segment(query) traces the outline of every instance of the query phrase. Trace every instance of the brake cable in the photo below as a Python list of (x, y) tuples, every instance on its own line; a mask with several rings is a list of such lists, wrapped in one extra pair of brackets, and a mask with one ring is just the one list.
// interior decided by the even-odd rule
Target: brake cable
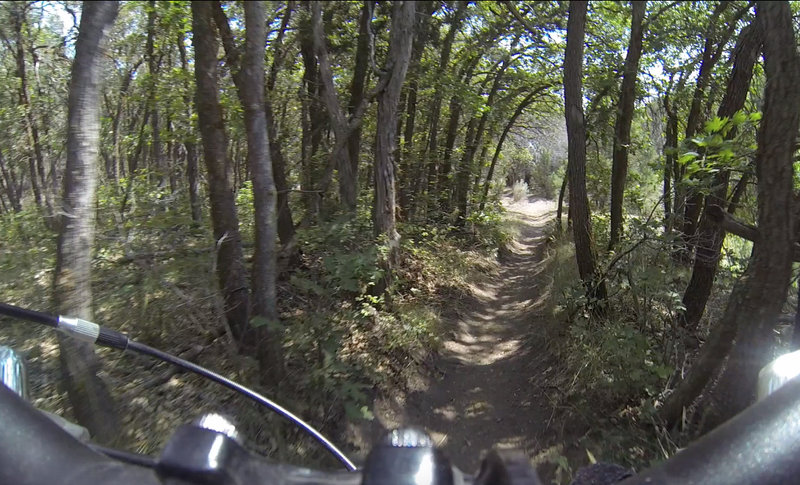
[(40, 312), (3, 303), (0, 303), (0, 314), (52, 327), (74, 338), (97, 345), (124, 351), (128, 350), (166, 362), (209, 379), (245, 396), (289, 420), (316, 439), (350, 471), (354, 471), (358, 468), (342, 451), (316, 429), (280, 405), (253, 390), (199, 365), (135, 341), (125, 334), (83, 319)]

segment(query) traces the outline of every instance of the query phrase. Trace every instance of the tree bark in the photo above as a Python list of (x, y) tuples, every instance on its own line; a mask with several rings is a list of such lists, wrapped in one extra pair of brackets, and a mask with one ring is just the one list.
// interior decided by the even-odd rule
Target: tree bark
[(439, 159), (439, 147), (438, 140), (439, 124), (441, 116), (441, 109), (444, 87), (443, 76), (445, 71), (449, 66), (453, 43), (456, 35), (461, 26), (466, 8), (466, 2), (458, 1), (447, 33), (442, 44), (441, 52), (436, 74), (436, 85), (434, 95), (431, 101), (427, 144), (424, 154), (421, 158), (427, 163), (426, 192), (431, 200), (432, 198), (430, 194), (434, 193), (434, 189), (442, 189), (436, 186), (437, 178), (437, 163)]
[[(672, 231), (673, 223), (673, 208), (672, 203), (673, 199), (672, 176), (677, 164), (677, 158), (678, 142), (677, 138), (678, 126), (678, 118), (670, 99), (669, 87), (664, 96), (663, 103), (666, 115), (665, 140), (663, 151), (664, 158), (663, 179), (664, 229), (665, 235), (669, 235)], [(675, 180), (676, 185), (681, 181)]]
[(147, 10), (147, 24), (146, 55), (148, 67), (149, 80), (148, 87), (149, 91), (148, 104), (152, 146), (151, 147), (150, 159), (154, 169), (158, 174), (159, 181), (163, 183), (164, 177), (164, 166), (161, 145), (159, 115), (156, 95), (158, 87), (157, 81), (159, 68), (159, 61), (154, 51), (155, 39), (156, 4), (155, 0), (149, 0)]
[(386, 64), (390, 76), (385, 88), (378, 95), (376, 142), (374, 173), (375, 186), (374, 217), (374, 231), (377, 236), (387, 237), (388, 253), (384, 266), (385, 273), (382, 284), (376, 290), (382, 294), (392, 283), (392, 270), (396, 263), (400, 237), (396, 229), (396, 210), (395, 169), (396, 135), (399, 99), (410, 61), (414, 26), (415, 4), (410, 1), (396, 1), (393, 6), (390, 44)]
[[(462, 93), (457, 90), (450, 99), (449, 108), (449, 118), (443, 152), (437, 175), (437, 189), (439, 193), (439, 208), (441, 212), (446, 214), (450, 212), (452, 188), (450, 182), (452, 167), (452, 157), (455, 146), (455, 142), (458, 135), (460, 119), (462, 111)], [(459, 76), (463, 84), (468, 84), (480, 59), (480, 55), (474, 55), (466, 64), (462, 69)]]
[(417, 104), (419, 84), (420, 66), (422, 55), (430, 37), (429, 21), (437, 7), (436, 2), (418, 2), (417, 19), (410, 63), (405, 90), (407, 98), (405, 105), (405, 124), (403, 132), (403, 142), (398, 165), (400, 174), (399, 206), (405, 220), (411, 220), (419, 200), (420, 172), (424, 172), (425, 166), (422, 158), (414, 159), (414, 137), (416, 126)]
[(668, 424), (673, 424), (681, 417), (682, 409), (692, 403), (718, 371), (727, 355), (727, 363), (705, 399), (701, 431), (707, 431), (733, 416), (750, 403), (754, 395), (758, 371), (768, 360), (774, 326), (786, 297), (791, 275), (792, 249), (795, 237), (793, 225), (792, 164), (797, 131), (800, 121), (800, 67), (795, 50), (784, 47), (795, 42), (788, 2), (758, 2), (757, 19), (764, 22), (764, 51), (766, 79), (764, 114), (758, 134), (756, 161), (758, 184), (758, 230), (762, 235), (754, 242), (751, 262), (746, 273), (737, 283), (729, 298), (725, 312), (715, 331), (715, 336), (702, 350), (700, 356), (687, 377), (666, 401), (660, 413)]
[[(198, 160), (196, 145), (191, 136), (185, 136), (184, 145), (186, 152), (186, 171), (192, 219), (195, 223), (199, 223), (202, 218), (202, 208), (199, 193)], [(192, 120), (192, 106), (189, 79), (184, 82), (184, 94), (183, 98), (186, 111), (186, 116), (187, 122), (193, 130), (194, 124)], [(186, 50), (184, 42), (184, 34), (182, 33), (178, 36), (177, 43), (181, 62), (181, 66), (184, 72), (188, 72), (188, 64)]]
[(556, 220), (557, 224), (557, 230), (560, 235), (563, 228), (562, 220), (563, 208), (563, 204), (566, 191), (568, 184), (569, 171), (566, 171), (562, 180), (562, 183), (559, 191), (559, 195), (558, 199)]
[(619, 241), (623, 228), (623, 204), (628, 165), (628, 154), (630, 143), (630, 134), (636, 96), (636, 83), (642, 51), (644, 29), (643, 24), (646, 2), (635, 1), (631, 3), (632, 10), (631, 31), (621, 86), (615, 126), (615, 133), (613, 143), (612, 173), (611, 178), (610, 223), (610, 236), (608, 249), (612, 251)]
[[(338, 168), (339, 174), (339, 187), (340, 197), (345, 209), (352, 213), (355, 211), (357, 200), (357, 159), (355, 165), (350, 156), (351, 152), (348, 146), (349, 140), (360, 124), (368, 98), (363, 96), (358, 104), (353, 109), (348, 117), (342, 109), (336, 91), (323, 28), (320, 2), (316, 1), (312, 3), (312, 21), (313, 43), (319, 66), (320, 79), (322, 84), (322, 99), (326, 106), (336, 141), (331, 155), (332, 159), (332, 165)], [(368, 53), (368, 49), (361, 51), (357, 50), (363, 57)], [(323, 185), (327, 185), (327, 181), (323, 180)], [(353, 73), (360, 76), (360, 71)], [(357, 84), (350, 88), (357, 89)]]
[(14, 177), (10, 174), (3, 157), (2, 152), (0, 152), (0, 173), (2, 176), (7, 197), (12, 208), (15, 212), (19, 212), (22, 210), (20, 200), (20, 194), (18, 193)]
[[(118, 6), (116, 2), (84, 2), (71, 74), (68, 106), (67, 155), (54, 280), (54, 302), (57, 313), (92, 320), (91, 261), (95, 230), (95, 193), (100, 124), (99, 115), (99, 92), (101, 52), (105, 37), (117, 14)], [(97, 374), (100, 366), (91, 344), (60, 335), (59, 339), (61, 367), (68, 395), (78, 422), (87, 428), (94, 438), (101, 443), (115, 443), (119, 434), (119, 419), (111, 396), (105, 384)]]
[(304, 66), (303, 81), (303, 87), (300, 94), (301, 111), (301, 188), (306, 211), (311, 218), (317, 217), (320, 210), (321, 195), (314, 191), (314, 182), (317, 178), (317, 153), (322, 140), (323, 129), (326, 115), (324, 107), (320, 100), (319, 89), (320, 91), (319, 72), (313, 46), (313, 34), (310, 21), (301, 23), (299, 30), (300, 51)]
[(217, 244), (217, 257), (216, 266), (220, 289), (224, 300), (225, 315), (234, 337), (238, 342), (242, 342), (249, 324), (249, 298), (237, 212), (232, 182), (232, 166), (227, 153), (228, 142), (225, 134), (217, 78), (217, 56), (219, 47), (214, 27), (212, 2), (191, 2), (193, 38), (195, 53), (196, 107), (203, 148), (203, 155), (209, 178), (209, 194), (213, 231)]
[[(238, 91), (244, 110), (245, 125), (247, 136), (247, 162), (252, 176), (255, 220), (255, 245), (251, 280), (253, 288), (252, 301), (252, 316), (266, 319), (270, 323), (278, 322), (276, 283), (277, 275), (276, 241), (277, 235), (276, 189), (273, 177), (266, 117), (264, 107), (264, 63), (266, 39), (266, 19), (264, 1), (250, 1), (244, 3), (246, 38), (239, 74)], [(259, 358), (262, 378), (276, 386), (284, 374), (282, 350), (280, 335), (273, 335), (266, 325), (258, 326), (256, 347)]]
[(582, 72), (587, 1), (572, 1), (569, 5), (569, 17), (567, 27), (567, 42), (564, 63), (564, 86), (565, 108), (568, 142), (569, 206), (571, 215), (577, 262), (580, 276), (586, 287), (590, 299), (605, 300), (607, 295), (605, 283), (598, 277), (593, 246), (589, 208), (585, 182), (586, 152), (586, 135), (582, 105)]
[[(726, 169), (721, 169), (713, 177), (711, 193), (706, 197), (704, 210), (697, 230), (696, 245), (692, 276), (683, 296), (683, 303), (686, 309), (681, 320), (684, 327), (692, 330), (696, 328), (704, 312), (707, 301), (711, 293), (725, 233), (720, 226), (711, 221), (707, 213), (709, 207), (715, 206), (726, 207), (730, 172)], [(733, 67), (727, 89), (717, 114), (719, 118), (730, 117), (743, 108), (749, 89), (754, 67), (757, 62), (763, 39), (760, 25), (752, 24), (742, 30), (739, 42), (734, 52)], [(732, 129), (725, 138), (731, 138), (736, 135)]]
[(795, 44), (792, 15), (788, 2), (757, 2), (757, 21), (764, 22), (764, 51), (766, 82), (764, 112), (759, 132), (756, 163), (758, 206), (758, 224), (762, 239), (753, 245), (752, 270), (745, 281), (747, 291), (743, 298), (732, 303), (737, 308), (735, 324), (737, 335), (726, 366), (707, 399), (704, 409), (704, 424), (701, 431), (708, 431), (735, 415), (751, 403), (754, 397), (759, 369), (770, 360), (775, 325), (787, 296), (791, 275), (792, 245), (794, 241), (793, 166), (798, 127), (800, 127), (800, 62), (796, 50), (785, 48)]
[(25, 126), (28, 138), (30, 153), (29, 164), (32, 186), (37, 206), (41, 206), (43, 198), (48, 216), (52, 213), (52, 203), (45, 176), (44, 161), (38, 128), (35, 122), (28, 92), (28, 83), (23, 34), (23, 30), (26, 23), (26, 12), (29, 6), (26, 2), (17, 2), (12, 11), (12, 18), (15, 35), (15, 46), (16, 74), (20, 83), (18, 93), (19, 103), (25, 114)]
[(286, 6), (286, 11), (282, 20), (280, 31), (274, 43), (273, 59), (266, 85), (267, 92), (264, 104), (264, 108), (267, 121), (270, 155), (275, 186), (277, 193), (277, 225), (278, 236), (284, 248), (291, 245), (295, 234), (294, 223), (289, 201), (289, 195), (290, 189), (286, 173), (286, 163), (281, 143), (278, 137), (278, 126), (273, 111), (272, 98), (278, 73), (283, 62), (282, 42), (294, 8), (293, 2), (289, 1)]
[[(359, 30), (353, 75), (349, 90), (348, 112), (351, 117), (355, 115), (360, 105), (365, 102), (365, 90), (368, 74), (370, 45), (369, 36), (370, 24), (372, 20), (372, 10), (369, 3), (365, 2), (361, 10), (359, 22)], [(358, 177), (362, 130), (359, 123), (350, 135), (347, 141), (348, 156), (350, 163), (350, 170), (347, 175), (353, 180), (345, 181), (344, 193), (350, 188), (354, 191), (356, 199), (358, 194)], [(340, 184), (340, 197), (352, 197), (348, 194), (343, 194)]]

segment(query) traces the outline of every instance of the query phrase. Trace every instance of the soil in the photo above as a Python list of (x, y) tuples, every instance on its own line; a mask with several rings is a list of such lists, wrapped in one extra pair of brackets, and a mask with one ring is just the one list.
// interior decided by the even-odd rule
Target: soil
[(423, 427), (459, 468), (469, 473), (477, 471), (482, 454), (492, 448), (512, 448), (525, 451), (532, 458), (543, 449), (553, 435), (547, 431), (554, 412), (547, 397), (544, 373), (549, 361), (542, 311), (547, 299), (548, 287), (544, 273), (545, 226), (554, 216), (555, 207), (553, 201), (532, 198), (517, 202), (506, 199), (504, 204), (519, 231), (512, 243), (499, 254), (495, 271), (471, 285), (471, 293), (443, 310), (446, 337), (428, 375), (419, 377), (410, 383), (411, 390), (403, 395), (385, 396), (375, 402), (375, 424), (370, 432), (373, 440), (379, 432), (399, 426), (415, 425)]

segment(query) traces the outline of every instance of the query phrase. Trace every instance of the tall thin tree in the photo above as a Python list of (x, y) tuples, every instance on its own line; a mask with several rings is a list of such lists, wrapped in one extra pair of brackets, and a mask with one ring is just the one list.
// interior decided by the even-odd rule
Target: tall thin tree
[(607, 294), (604, 282), (598, 279), (593, 244), (588, 199), (586, 189), (586, 131), (582, 103), (582, 85), (584, 41), (587, 6), (587, 1), (572, 1), (569, 5), (569, 15), (567, 27), (567, 39), (564, 63), (564, 92), (568, 147), (569, 207), (571, 215), (576, 256), (580, 277), (586, 286), (590, 297), (604, 300)]
[(394, 158), (397, 147), (397, 126), (398, 108), (401, 91), (410, 62), (413, 33), (415, 6), (412, 1), (396, 1), (393, 7), (390, 46), (386, 61), (389, 78), (386, 87), (378, 95), (376, 143), (374, 171), (375, 189), (374, 212), (374, 230), (377, 236), (384, 236), (388, 239), (389, 251), (386, 267), (386, 275), (381, 290), (385, 289), (391, 283), (391, 271), (396, 261), (400, 237), (396, 229), (396, 179)]
[(232, 180), (232, 165), (228, 157), (228, 144), (219, 97), (218, 72), (218, 44), (213, 17), (212, 2), (198, 1), (191, 3), (193, 40), (195, 52), (196, 109), (203, 148), (203, 156), (209, 178), (208, 188), (213, 232), (217, 246), (216, 268), (220, 287), (224, 301), (225, 316), (233, 334), (237, 341), (242, 342), (249, 325), (249, 295)]
[[(55, 307), (59, 313), (92, 320), (91, 262), (95, 231), (95, 198), (100, 127), (99, 104), (100, 63), (102, 46), (118, 12), (118, 3), (111, 1), (83, 2), (78, 38), (76, 42), (69, 91), (67, 139), (67, 158), (64, 177), (54, 282)], [(68, 394), (77, 420), (100, 442), (114, 443), (118, 436), (118, 419), (112, 398), (106, 386), (98, 376), (99, 364), (91, 344), (64, 337), (59, 337), (60, 360)]]
[(634, 111), (634, 104), (636, 96), (636, 84), (643, 43), (643, 21), (645, 14), (646, 2), (634, 1), (631, 4), (632, 11), (631, 30), (618, 103), (613, 144), (613, 151), (611, 185), (610, 220), (610, 229), (609, 250), (613, 250), (619, 240), (623, 227), (623, 203), (625, 186), (627, 177), (631, 127)]

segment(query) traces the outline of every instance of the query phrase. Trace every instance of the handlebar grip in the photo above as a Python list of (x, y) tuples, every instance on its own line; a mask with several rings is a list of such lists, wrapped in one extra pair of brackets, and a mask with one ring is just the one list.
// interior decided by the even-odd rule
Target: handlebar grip
[(719, 485), (735, 483), (741, 485), (774, 485), (799, 482), (800, 476), (800, 378), (794, 378), (773, 394), (762, 400), (706, 435), (662, 464), (624, 481), (621, 485), (647, 484), (652, 485), (674, 484), (695, 485)]
[(152, 471), (114, 461), (94, 452), (69, 434), (5, 386), (0, 383), (0, 451), (0, 483), (13, 483), (19, 485), (40, 485), (44, 483), (72, 484), (101, 483), (156, 485), (160, 483)]

